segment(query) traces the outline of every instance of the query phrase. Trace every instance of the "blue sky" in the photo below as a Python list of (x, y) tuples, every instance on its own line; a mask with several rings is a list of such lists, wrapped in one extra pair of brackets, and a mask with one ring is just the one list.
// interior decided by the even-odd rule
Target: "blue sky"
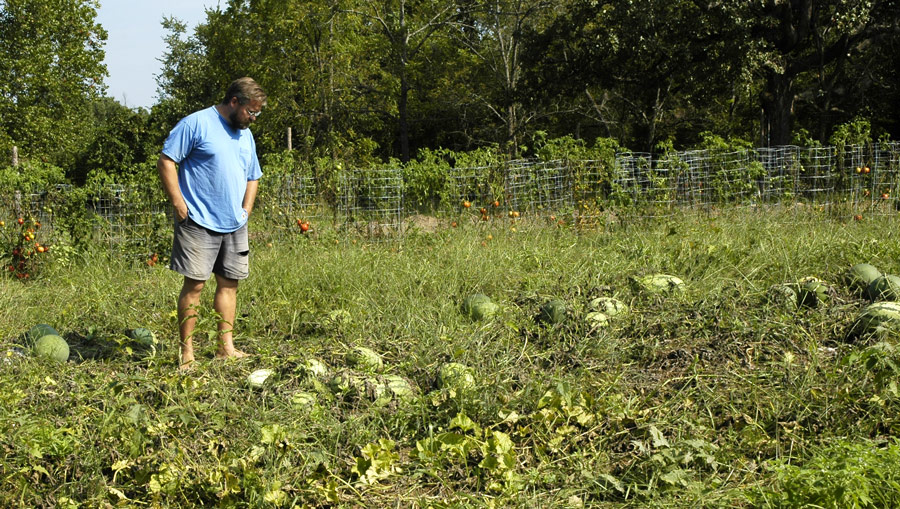
[(106, 80), (107, 95), (130, 107), (150, 108), (156, 101), (156, 78), (161, 70), (160, 60), (166, 49), (163, 38), (166, 34), (160, 23), (164, 16), (173, 16), (188, 24), (190, 34), (197, 24), (205, 20), (205, 8), (225, 7), (224, 0), (201, 0), (101, 0), (96, 21), (108, 31), (105, 62), (109, 76)]

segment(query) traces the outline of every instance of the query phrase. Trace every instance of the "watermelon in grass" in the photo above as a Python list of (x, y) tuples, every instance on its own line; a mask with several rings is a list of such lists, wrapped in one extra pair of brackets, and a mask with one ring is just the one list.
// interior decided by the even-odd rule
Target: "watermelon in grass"
[(537, 319), (541, 322), (549, 324), (558, 324), (562, 323), (566, 320), (567, 312), (567, 307), (564, 301), (557, 299), (552, 299), (541, 306)]
[(477, 293), (465, 298), (461, 307), (462, 313), (473, 320), (481, 320), (492, 317), (499, 309), (499, 306), (491, 301), (491, 300), (486, 294)]
[(473, 389), (476, 385), (476, 381), (474, 371), (464, 364), (453, 362), (449, 362), (441, 365), (438, 376), (438, 382), (441, 388), (464, 392)]
[(347, 365), (368, 373), (380, 373), (384, 367), (383, 359), (377, 352), (365, 347), (357, 346), (347, 352), (345, 359)]
[(873, 335), (877, 336), (883, 334), (889, 330), (897, 330), (900, 325), (900, 303), (887, 301), (873, 303), (865, 307), (848, 329), (846, 339), (851, 341)]
[(900, 277), (893, 275), (882, 275), (873, 280), (869, 285), (867, 290), (870, 300), (875, 301), (900, 301)]
[(851, 267), (844, 276), (845, 283), (852, 292), (863, 297), (868, 294), (868, 286), (876, 279), (883, 275), (877, 268), (870, 264), (866, 263), (858, 263)]
[(612, 297), (599, 297), (589, 301), (589, 306), (590, 310), (603, 313), (608, 317), (612, 317), (623, 314), (628, 312), (628, 306), (623, 302)]
[(632, 279), (632, 283), (637, 291), (650, 294), (667, 294), (684, 290), (684, 281), (680, 278), (676, 276), (665, 274), (653, 274)]
[(34, 343), (33, 351), (36, 356), (61, 362), (67, 362), (70, 353), (69, 346), (63, 338), (57, 335), (44, 335)]
[(150, 329), (142, 327), (139, 327), (127, 330), (126, 335), (131, 339), (146, 347), (151, 347), (157, 345), (157, 339), (154, 333)]

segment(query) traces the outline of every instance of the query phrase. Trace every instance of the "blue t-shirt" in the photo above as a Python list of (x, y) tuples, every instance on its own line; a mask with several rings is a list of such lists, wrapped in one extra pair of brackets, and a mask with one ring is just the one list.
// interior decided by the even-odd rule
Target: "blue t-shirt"
[(162, 152), (178, 164), (178, 176), (179, 186), (188, 208), (190, 218), (199, 225), (214, 231), (225, 233), (235, 231), (246, 223), (248, 217), (242, 207), (248, 180), (259, 180), (262, 174), (256, 151), (255, 141), (250, 129), (234, 129), (214, 106), (199, 111), (185, 117), (173, 128), (165, 142)]

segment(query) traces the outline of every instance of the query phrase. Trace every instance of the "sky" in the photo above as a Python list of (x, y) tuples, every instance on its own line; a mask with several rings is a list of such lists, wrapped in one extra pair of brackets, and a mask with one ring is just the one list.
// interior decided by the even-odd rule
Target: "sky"
[[(186, 23), (190, 34), (199, 22), (205, 21), (205, 9), (220, 7), (220, 0), (100, 0), (96, 21), (104, 27), (108, 33), (105, 49), (106, 54), (104, 62), (107, 66), (108, 76), (106, 80), (107, 95), (131, 108), (142, 107), (149, 109), (156, 101), (156, 77), (161, 73), (161, 59), (166, 50), (163, 39), (167, 32), (160, 26), (164, 16), (172, 16)], [(226, 0), (221, 0), (223, 9)]]

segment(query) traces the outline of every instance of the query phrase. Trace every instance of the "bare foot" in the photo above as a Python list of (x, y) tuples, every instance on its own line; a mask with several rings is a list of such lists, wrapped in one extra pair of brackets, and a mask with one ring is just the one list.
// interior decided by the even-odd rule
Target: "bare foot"
[(230, 359), (228, 358), (238, 359), (252, 356), (253, 355), (236, 349), (234, 349), (228, 352), (222, 351), (217, 351), (215, 358), (221, 360)]
[(188, 359), (190, 360), (186, 360), (182, 361), (178, 368), (178, 371), (182, 373), (187, 372), (192, 370), (194, 365), (194, 359)]

